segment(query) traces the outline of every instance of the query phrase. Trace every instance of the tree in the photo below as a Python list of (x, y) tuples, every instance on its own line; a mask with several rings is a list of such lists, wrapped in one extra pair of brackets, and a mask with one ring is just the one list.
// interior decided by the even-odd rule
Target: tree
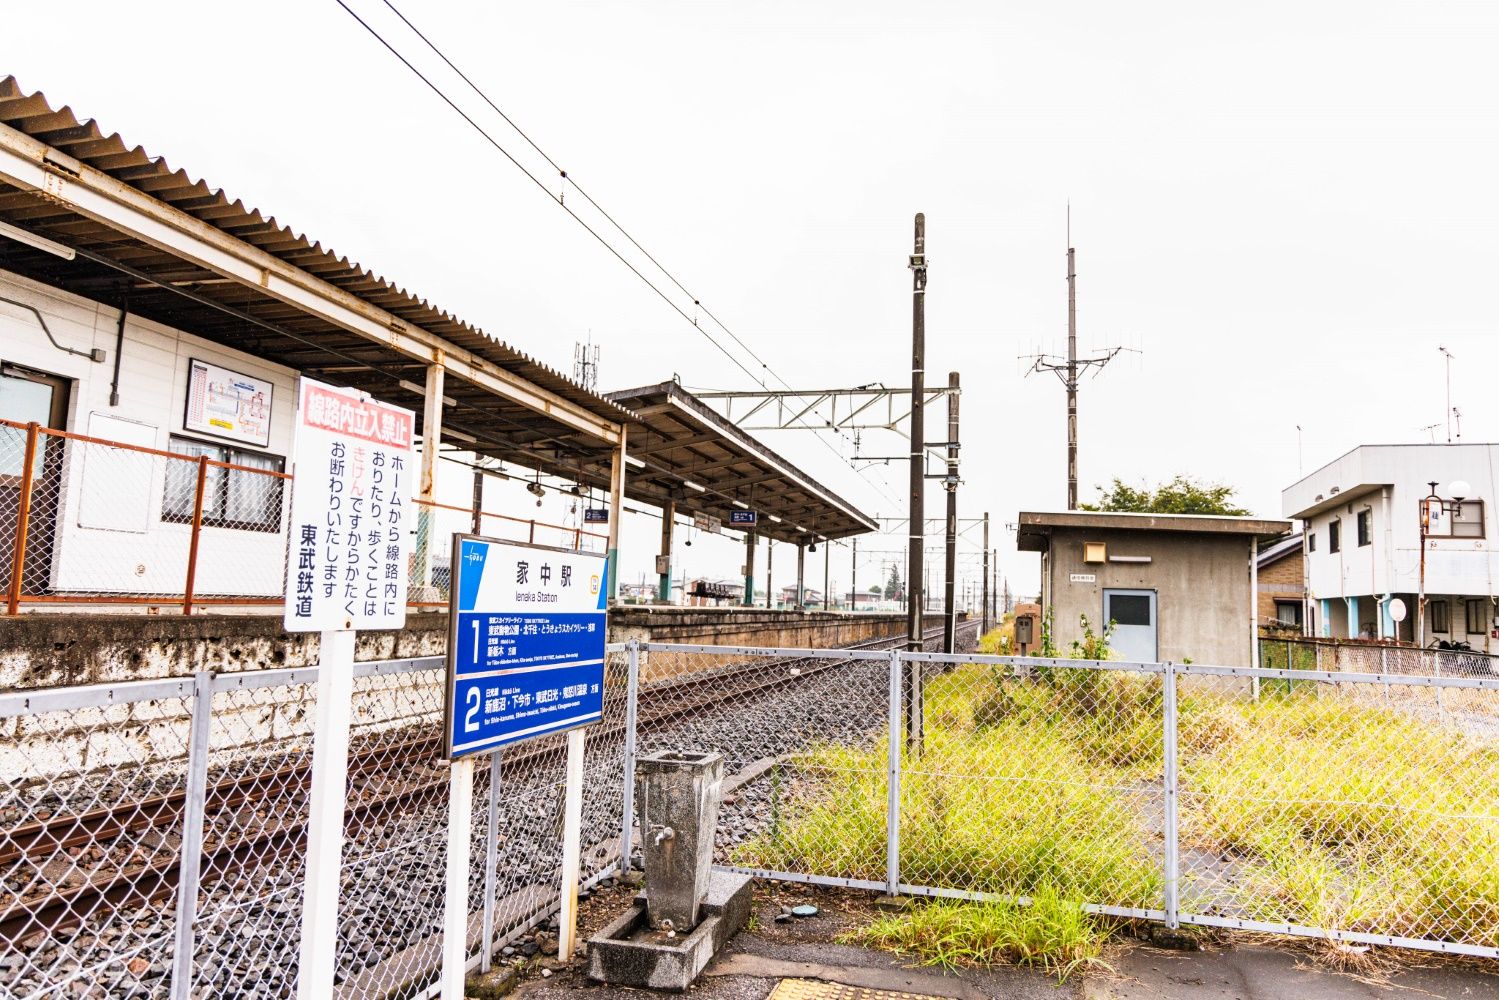
[(1100, 495), (1096, 504), (1080, 504), (1082, 510), (1112, 512), (1134, 512), (1168, 514), (1248, 515), (1249, 511), (1231, 503), (1236, 491), (1229, 485), (1218, 483), (1203, 483), (1179, 473), (1170, 481), (1158, 485), (1153, 491), (1147, 487), (1137, 489), (1115, 477), (1109, 490), (1099, 486)]
[(902, 593), (902, 581), (898, 564), (892, 564), (883, 592), (887, 598), (895, 599), (899, 599)]
[(877, 584), (870, 586), (869, 591), (872, 595), (877, 597), (882, 595), (882, 588)]

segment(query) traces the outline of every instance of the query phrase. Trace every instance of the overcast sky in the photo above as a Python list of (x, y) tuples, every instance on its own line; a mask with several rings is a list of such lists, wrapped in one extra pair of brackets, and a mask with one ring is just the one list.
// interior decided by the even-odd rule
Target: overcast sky
[[(1153, 482), (1180, 472), (1233, 484), (1256, 514), (1279, 515), (1279, 489), (1356, 444), (1445, 437), (1442, 344), (1453, 351), (1452, 392), (1465, 440), (1492, 440), (1499, 399), (1490, 389), (1499, 357), (1499, 59), (1499, 5), (1488, 3), (1075, 3), (687, 2), (491, 4), (409, 0), (405, 13), (692, 291), (794, 387), (908, 382), (912, 214), (928, 216), (928, 378), (963, 374), (964, 516), (1059, 508), (1066, 502), (1064, 396), (1054, 376), (1022, 378), (1017, 354), (1065, 349), (1066, 202), (1078, 253), (1080, 342), (1087, 348), (1135, 346), (1082, 388), (1080, 464), (1084, 498), (1112, 476)], [(602, 389), (657, 382), (678, 374), (687, 385), (746, 389), (750, 381), (423, 85), (332, 0), (249, 3), (15, 5), (5, 13), (0, 70), (182, 167), (560, 369), (571, 370), (573, 341), (590, 337), (602, 347)], [(557, 176), (375, 0), (346, 0), (556, 191)], [(768, 440), (870, 514), (899, 514), (904, 470), (894, 467), (860, 477), (805, 431)], [(708, 539), (678, 556), (690, 571), (734, 575), (740, 547)], [(639, 516), (627, 523), (625, 579), (649, 570), (658, 527)], [(1004, 570), (1023, 589), (1035, 586), (1035, 556), (1015, 554), (1013, 535), (995, 532)], [(864, 452), (890, 454), (899, 442), (869, 434)], [(847, 587), (846, 552), (837, 553), (832, 577)], [(861, 587), (881, 573), (863, 565)]]

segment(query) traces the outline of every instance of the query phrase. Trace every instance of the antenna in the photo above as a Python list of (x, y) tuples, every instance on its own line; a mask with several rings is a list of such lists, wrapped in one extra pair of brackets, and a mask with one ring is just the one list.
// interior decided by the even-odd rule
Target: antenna
[(1439, 350), (1445, 358), (1446, 380), (1447, 443), (1451, 444), (1453, 440), (1452, 414), (1455, 412), (1451, 403), (1451, 363), (1454, 356), (1445, 346), (1439, 345)]
[[(1077, 487), (1078, 480), (1077, 463), (1078, 434), (1077, 429), (1077, 402), (1079, 373), (1095, 368), (1094, 377), (1120, 352), (1133, 349), (1120, 346), (1108, 348), (1091, 357), (1079, 358), (1077, 353), (1076, 292), (1075, 249), (1069, 246), (1067, 250), (1068, 318), (1068, 351), (1066, 359), (1039, 353), (1029, 356), (1032, 363), (1026, 374), (1048, 371), (1055, 373), (1065, 386), (1067, 398), (1067, 442), (1068, 510), (1076, 510), (1078, 506)], [(1070, 239), (1070, 201), (1068, 207), (1068, 231)]]
[(595, 391), (598, 380), (600, 351), (598, 345), (592, 345), (590, 329), (588, 342), (579, 341), (575, 342), (573, 381), (588, 391)]

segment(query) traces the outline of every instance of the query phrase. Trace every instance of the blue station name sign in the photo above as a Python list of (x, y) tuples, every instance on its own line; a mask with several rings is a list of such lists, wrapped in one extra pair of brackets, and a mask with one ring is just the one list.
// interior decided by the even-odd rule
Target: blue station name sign
[(605, 556), (457, 534), (453, 544), (445, 735), (447, 755), (453, 758), (485, 753), (510, 744), (595, 723), (602, 717), (608, 564)]

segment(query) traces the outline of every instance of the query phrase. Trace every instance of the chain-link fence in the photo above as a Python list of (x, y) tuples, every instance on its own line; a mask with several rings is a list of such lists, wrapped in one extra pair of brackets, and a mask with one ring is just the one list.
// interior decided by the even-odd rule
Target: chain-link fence
[[(0, 997), (265, 998), (293, 996), (297, 977), (318, 668), (215, 675), (0, 695), (0, 762), (8, 778), (0, 803)], [(422, 993), (436, 977), (440, 956), (449, 772), (440, 755), (443, 669), (440, 658), (356, 663), (336, 959), (338, 997), (348, 999)], [(476, 964), (554, 912), (558, 902), (564, 737), (552, 737), (494, 756), (476, 772), (468, 950)], [(606, 698), (606, 717), (587, 757), (583, 874), (589, 885), (616, 868), (626, 692), (622, 673)]]
[[(860, 648), (812, 650), (632, 643), (608, 647), (604, 719), (587, 731), (581, 845), (585, 887), (638, 859), (630, 783), (638, 756), (671, 748), (723, 754), (726, 792), (714, 852), (718, 866), (789, 880), (935, 896), (1063, 899), (1102, 914), (1499, 956), (1499, 679), (907, 652), (889, 639)], [(0, 996), (290, 997), (296, 985), (317, 668), (267, 671), (0, 695), (0, 761), (10, 779), (0, 803)], [(338, 997), (429, 996), (440, 961), (449, 769), (440, 761), (441, 659), (357, 663), (336, 964)], [(467, 951), (477, 965), (557, 911), (567, 737), (556, 735), (507, 749), (475, 769)]]

